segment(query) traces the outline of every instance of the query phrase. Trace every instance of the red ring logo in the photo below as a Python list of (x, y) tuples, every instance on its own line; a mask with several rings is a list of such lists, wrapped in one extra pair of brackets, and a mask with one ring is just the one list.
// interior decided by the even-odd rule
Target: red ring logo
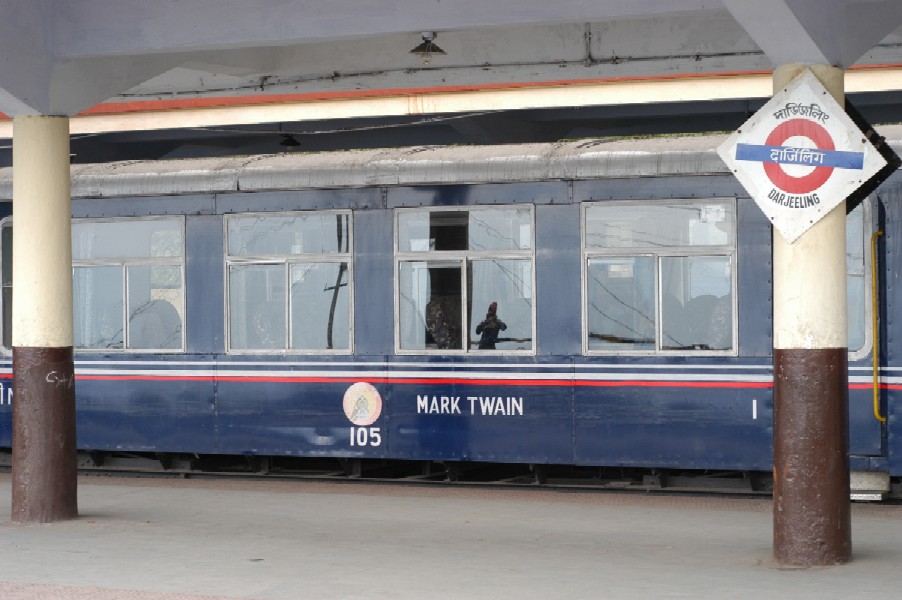
[[(763, 165), (766, 175), (775, 186), (786, 193), (799, 195), (809, 193), (821, 187), (829, 179), (835, 167), (816, 167), (810, 174), (800, 177), (795, 177), (786, 173), (779, 163), (764, 162)], [(810, 139), (814, 142), (817, 149), (834, 151), (835, 147), (832, 139), (826, 129), (812, 121), (801, 119), (792, 119), (782, 123), (771, 132), (764, 143), (768, 146), (782, 146), (785, 141), (792, 137), (805, 137)]]

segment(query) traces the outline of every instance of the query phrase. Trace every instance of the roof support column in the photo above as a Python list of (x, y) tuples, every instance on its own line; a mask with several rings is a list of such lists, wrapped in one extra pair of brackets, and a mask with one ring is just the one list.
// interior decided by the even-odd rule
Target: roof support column
[[(774, 555), (779, 564), (790, 566), (834, 565), (848, 562), (851, 557), (850, 494), (848, 452), (848, 389), (845, 232), (845, 205), (844, 201), (792, 244), (787, 244), (778, 233), (773, 236), (774, 306)], [(807, 65), (842, 106), (844, 102), (843, 69), (824, 65)], [(774, 70), (773, 83), (775, 93), (792, 80), (805, 65), (784, 65)]]
[(13, 370), (14, 384), (12, 447), (12, 521), (33, 523), (77, 518), (75, 398), (74, 382), (69, 144), (69, 118), (50, 116), (20, 116), (14, 118), (13, 173)]

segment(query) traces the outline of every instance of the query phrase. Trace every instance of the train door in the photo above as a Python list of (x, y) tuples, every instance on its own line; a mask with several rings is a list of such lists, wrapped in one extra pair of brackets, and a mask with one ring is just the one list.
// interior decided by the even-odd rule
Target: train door
[(872, 278), (873, 262), (879, 258), (872, 253), (872, 237), (877, 228), (873, 223), (871, 203), (866, 200), (848, 215), (846, 248), (847, 260), (847, 282), (849, 361), (849, 401), (850, 455), (855, 456), (880, 456), (884, 454), (883, 427), (879, 415), (879, 408), (875, 410), (875, 402), (873, 382), (873, 354), (876, 350), (874, 339), (874, 315), (872, 305), (877, 288)]

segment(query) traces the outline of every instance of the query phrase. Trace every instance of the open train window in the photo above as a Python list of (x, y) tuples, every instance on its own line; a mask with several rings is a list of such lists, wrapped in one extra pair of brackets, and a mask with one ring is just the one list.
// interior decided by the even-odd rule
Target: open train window
[(736, 228), (734, 199), (713, 199), (702, 201), (670, 201), (666, 203), (600, 202), (583, 204), (583, 243), (585, 348), (590, 353), (731, 353), (735, 351)]
[(533, 213), (531, 207), (494, 207), (454, 209), (399, 209), (396, 213), (396, 348), (401, 353), (532, 352), (534, 348), (533, 255)]
[(226, 260), (228, 331), (228, 349), (233, 352), (287, 352), (346, 353), (351, 351), (351, 229), (350, 211), (319, 211), (311, 212), (227, 215), (225, 221), (227, 245)]
[(89, 220), (76, 218), (72, 224), (73, 296), (74, 346), (79, 351), (155, 351), (182, 351), (184, 347), (184, 219), (180, 217)]

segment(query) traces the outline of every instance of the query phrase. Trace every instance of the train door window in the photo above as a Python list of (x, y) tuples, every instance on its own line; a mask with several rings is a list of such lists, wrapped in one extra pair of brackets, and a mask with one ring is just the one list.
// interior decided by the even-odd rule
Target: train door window
[(868, 202), (862, 202), (847, 216), (846, 229), (847, 287), (848, 343), (849, 351), (853, 354), (853, 358), (860, 358), (867, 354), (870, 336), (868, 325), (871, 310), (869, 296), (866, 289), (870, 275), (866, 265), (870, 255), (870, 227), (865, 227), (865, 223), (870, 223), (870, 206)]
[(325, 212), (230, 215), (226, 216), (229, 350), (237, 352), (350, 352), (351, 342), (350, 211), (325, 211)]
[(620, 202), (588, 203), (583, 205), (584, 296), (585, 344), (587, 352), (690, 353), (728, 353), (735, 350), (735, 206), (733, 200), (709, 200), (701, 202), (672, 201), (665, 204)]
[(397, 350), (402, 353), (503, 351), (516, 353), (533, 352), (534, 311), (533, 296), (533, 219), (531, 207), (492, 207), (465, 209), (401, 209), (397, 212), (396, 265)]
[(150, 218), (152, 219), (74, 220), (72, 228), (74, 343), (77, 350), (100, 351), (179, 351), (184, 349), (184, 221), (180, 218)]

